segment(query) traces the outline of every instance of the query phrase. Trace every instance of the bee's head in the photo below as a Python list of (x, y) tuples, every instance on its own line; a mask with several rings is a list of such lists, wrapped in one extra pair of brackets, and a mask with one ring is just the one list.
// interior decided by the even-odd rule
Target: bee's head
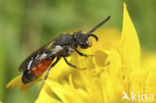
[(92, 46), (92, 42), (91, 39), (89, 39), (90, 36), (94, 37), (96, 40), (97, 41), (98, 41), (98, 37), (97, 36), (93, 34), (89, 34), (85, 32), (81, 31), (80, 31), (76, 33), (76, 38), (75, 36), (76, 44), (80, 46), (80, 48), (84, 49), (88, 49), (87, 48)]
[(92, 42), (89, 38), (90, 36), (95, 38), (96, 40), (97, 41), (98, 41), (98, 37), (96, 35), (92, 34), (94, 31), (100, 27), (111, 18), (110, 17), (109, 15), (106, 19), (97, 25), (88, 32), (87, 33), (82, 31), (80, 31), (73, 34), (76, 35), (75, 38), (76, 44), (78, 45), (83, 49), (85, 49), (91, 46), (92, 44)]

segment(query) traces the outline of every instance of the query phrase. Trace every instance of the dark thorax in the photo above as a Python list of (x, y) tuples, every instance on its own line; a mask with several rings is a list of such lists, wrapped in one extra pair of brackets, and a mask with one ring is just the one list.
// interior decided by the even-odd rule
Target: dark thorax
[(57, 56), (63, 57), (67, 57), (71, 55), (74, 51), (75, 47), (76, 48), (74, 36), (73, 34), (59, 34), (61, 35), (57, 37), (53, 45), (52, 46), (53, 51), (57, 51), (56, 52), (60, 50), (60, 49), (64, 49), (59, 53), (57, 53)]

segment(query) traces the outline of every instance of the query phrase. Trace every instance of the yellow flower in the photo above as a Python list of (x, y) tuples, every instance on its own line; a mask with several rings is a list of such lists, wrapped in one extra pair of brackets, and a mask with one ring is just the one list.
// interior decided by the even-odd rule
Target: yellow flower
[(18, 76), (16, 77), (7, 84), (6, 88), (16, 89), (17, 88), (21, 87), (22, 92), (26, 92), (33, 84), (42, 79), (40, 79), (40, 78), (32, 82), (27, 84), (23, 84), (21, 78), (22, 80), (21, 76)]
[[(155, 82), (156, 76), (154, 75), (156, 72), (156, 64), (152, 61), (156, 59), (150, 59), (151, 63), (146, 61), (142, 61), (148, 63), (143, 65), (142, 66), (140, 56), (140, 46), (137, 34), (134, 26), (127, 11), (126, 5), (124, 3), (123, 22), (123, 26), (122, 33), (118, 30), (110, 28), (106, 28), (103, 30), (100, 29), (94, 33), (99, 36), (99, 41), (97, 42), (93, 40), (93, 46), (86, 50), (80, 50), (83, 52), (88, 54), (92, 54), (95, 56), (85, 57), (81, 57), (75, 53), (70, 57), (68, 58), (70, 62), (76, 65), (81, 68), (87, 68), (86, 70), (82, 70), (74, 69), (65, 64), (65, 62), (61, 60), (53, 69), (50, 73), (35, 103), (94, 103), (119, 103), (123, 102), (129, 103), (133, 101), (136, 102), (145, 102), (143, 103), (150, 102), (148, 97), (141, 95), (144, 94), (156, 94)], [(7, 87), (15, 88), (22, 85), (25, 88), (22, 83), (15, 84), (22, 77), (17, 77), (10, 82)], [(135, 99), (131, 98), (133, 94), (137, 95)], [(122, 99), (125, 97), (125, 93), (128, 97), (127, 99)], [(121, 40), (119, 35), (119, 34), (121, 34)], [(147, 64), (153, 64), (151, 66)], [(26, 87), (30, 87), (31, 83), (30, 85)], [(150, 100), (154, 98), (151, 97)]]
[[(126, 102), (130, 102), (130, 100), (121, 100), (123, 94), (123, 90), (129, 97), (132, 95), (131, 92), (138, 93), (139, 90), (140, 95), (143, 93), (147, 94), (152, 93), (156, 93), (152, 90), (156, 89), (149, 84), (151, 78), (151, 74), (151, 70), (148, 71), (141, 66), (140, 62), (140, 46), (138, 38), (136, 31), (127, 11), (125, 3), (124, 8), (123, 27), (121, 39), (119, 44), (118, 38), (116, 43), (113, 44), (114, 40), (108, 39), (105, 38), (106, 34), (101, 32), (95, 34), (100, 34), (98, 39), (100, 39), (98, 43), (94, 42), (92, 43), (94, 44), (92, 48), (83, 51), (89, 54), (93, 54), (96, 56), (87, 58), (79, 57), (75, 54), (70, 59), (71, 62), (81, 67), (87, 67), (87, 70), (82, 71), (78, 71), (74, 70), (70, 73), (69, 77), (60, 81), (54, 81), (50, 79), (47, 79), (44, 88), (35, 103), (43, 103), (40, 101), (48, 100), (48, 98), (54, 99), (58, 102), (71, 103), (103, 103)], [(142, 102), (146, 101), (146, 97), (143, 98)], [(136, 97), (137, 101), (140, 98)], [(109, 36), (109, 31), (108, 34)]]

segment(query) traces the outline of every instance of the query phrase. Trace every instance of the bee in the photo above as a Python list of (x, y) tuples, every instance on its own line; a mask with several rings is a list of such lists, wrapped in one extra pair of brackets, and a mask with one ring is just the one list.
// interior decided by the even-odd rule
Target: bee
[[(45, 71), (47, 71), (44, 77), (44, 79), (42, 83), (43, 86), (44, 82), (48, 76), (50, 70), (59, 62), (60, 58), (64, 58), (65, 61), (67, 65), (72, 66), (70, 67), (78, 68), (78, 67), (67, 61), (66, 57), (71, 56), (75, 50), (80, 56), (84, 56), (87, 57), (88, 55), (81, 52), (77, 49), (79, 47), (83, 49), (86, 49), (92, 46), (92, 41), (88, 38), (91, 37), (95, 38), (96, 41), (98, 41), (98, 37), (92, 33), (110, 19), (110, 17), (109, 15), (106, 19), (97, 25), (92, 29), (88, 32), (86, 32), (80, 31), (71, 33), (63, 33), (61, 34), (53, 40), (43, 46), (33, 53), (22, 62), (19, 68), (19, 72), (23, 72), (22, 78), (22, 82), (25, 84), (29, 83), (40, 77)], [(56, 61), (55, 59), (56, 57)]]

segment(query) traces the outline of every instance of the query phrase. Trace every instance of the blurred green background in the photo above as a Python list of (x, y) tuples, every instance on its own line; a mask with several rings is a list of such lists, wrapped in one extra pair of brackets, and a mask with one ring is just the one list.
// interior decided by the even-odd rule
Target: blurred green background
[[(122, 19), (123, 5), (122, 7), (123, 0), (0, 0), (0, 101), (2, 101), (5, 103), (33, 103), (37, 95), (37, 91), (40, 90), (34, 86), (25, 94), (21, 93), (19, 89), (13, 90), (5, 88), (6, 84), (14, 77), (22, 73), (18, 73), (18, 68), (22, 60), (31, 53), (42, 45), (46, 43), (52, 39), (57, 34), (70, 30), (87, 30), (106, 18), (110, 14), (112, 18), (109, 22), (103, 26), (109, 27), (113, 27), (121, 29), (122, 25)], [(142, 47), (152, 51), (156, 51), (156, 31), (155, 29), (156, 25), (156, 21), (155, 17), (156, 5), (155, 7), (156, 1), (154, 0), (126, 0), (128, 10), (138, 32)]]

